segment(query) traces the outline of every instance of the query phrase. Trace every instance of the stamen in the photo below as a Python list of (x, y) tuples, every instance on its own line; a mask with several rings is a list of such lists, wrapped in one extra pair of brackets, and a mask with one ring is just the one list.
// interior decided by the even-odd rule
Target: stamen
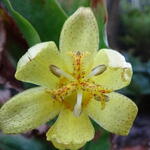
[(76, 84), (72, 82), (72, 83), (66, 85), (61, 87), (62, 88), (60, 88), (53, 90), (49, 90), (46, 92), (50, 93), (52, 98), (61, 102), (65, 99), (63, 98), (69, 95), (74, 91), (76, 90)]
[(109, 97), (110, 96), (104, 95), (105, 97), (105, 101), (108, 102), (110, 100)]
[(101, 103), (101, 109), (104, 109), (105, 107), (105, 103), (109, 101), (109, 97), (107, 95), (101, 94), (97, 94), (99, 95), (95, 95), (95, 100), (102, 102)]
[(64, 77), (72, 81), (76, 80), (73, 78), (74, 77), (69, 74), (65, 72), (56, 66), (54, 65), (50, 65), (50, 67), (49, 67), (51, 72), (56, 76), (59, 77), (63, 76)]
[(92, 69), (92, 71), (85, 77), (88, 78), (102, 74), (107, 68), (106, 65), (100, 65), (96, 67)]
[(77, 93), (77, 102), (74, 107), (74, 111), (73, 112), (75, 116), (79, 117), (81, 113), (82, 109), (82, 99), (83, 95), (81, 90), (78, 90)]
[(76, 53), (77, 56), (80, 56), (81, 54), (80, 50), (79, 52), (78, 50)]

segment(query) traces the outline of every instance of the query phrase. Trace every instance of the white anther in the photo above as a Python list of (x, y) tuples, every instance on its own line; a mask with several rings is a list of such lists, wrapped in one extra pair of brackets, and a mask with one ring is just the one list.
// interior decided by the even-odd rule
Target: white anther
[(75, 116), (79, 117), (81, 113), (82, 109), (82, 99), (83, 95), (81, 90), (78, 90), (77, 93), (77, 101), (74, 107), (74, 111), (73, 112)]
[(70, 80), (74, 81), (76, 79), (72, 78), (74, 77), (69, 74), (65, 72), (56, 66), (54, 65), (50, 65), (50, 67), (49, 67), (51, 72), (56, 76), (59, 77), (63, 76), (64, 77)]
[(100, 65), (96, 67), (92, 69), (92, 71), (85, 77), (88, 78), (102, 74), (107, 68), (106, 65)]
[(107, 103), (110, 99), (109, 96), (105, 95), (104, 94), (104, 98)]
[[(110, 96), (104, 95), (103, 96), (103, 97), (106, 103), (107, 102), (110, 100), (109, 97)], [(101, 97), (99, 96), (95, 96), (95, 100), (100, 101), (101, 101)]]

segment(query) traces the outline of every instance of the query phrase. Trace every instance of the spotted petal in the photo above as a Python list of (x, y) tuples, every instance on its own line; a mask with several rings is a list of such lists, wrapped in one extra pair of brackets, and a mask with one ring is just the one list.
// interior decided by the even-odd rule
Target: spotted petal
[(94, 61), (94, 65), (93, 68), (99, 65), (104, 64), (107, 66), (107, 70), (103, 73), (100, 75), (94, 77), (93, 80), (97, 83), (107, 88), (112, 90), (116, 90), (122, 88), (126, 86), (130, 83), (132, 75), (132, 68), (130, 64), (126, 62), (124, 56), (122, 55), (118, 52), (114, 50), (106, 49), (101, 49), (97, 54)]
[(62, 68), (63, 64), (61, 57), (54, 42), (45, 42), (36, 45), (30, 48), (26, 54), (20, 59), (18, 63), (16, 75), (15, 75), (18, 80), (24, 81), (32, 83), (39, 85), (45, 86), (49, 88), (51, 88), (55, 87), (58, 83), (59, 80), (58, 79), (55, 75), (50, 72), (49, 66), (52, 64), (57, 66), (58, 67)]
[(93, 13), (90, 8), (85, 8), (81, 7), (71, 16), (68, 18), (63, 27), (60, 38), (60, 50), (64, 52), (73, 51), (89, 51), (93, 53), (94, 51), (98, 50), (99, 40), (99, 35), (97, 23)]
[(47, 140), (49, 140), (59, 149), (78, 149), (83, 146), (86, 142), (92, 139), (94, 135), (94, 130), (90, 121), (88, 117), (84, 114), (78, 117), (75, 117), (73, 113), (69, 110), (63, 110), (60, 114), (57, 121), (56, 122), (50, 129), (47, 133)]
[(59, 103), (53, 102), (48, 93), (46, 93), (45, 89), (41, 88), (37, 87), (39, 88), (35, 88), (27, 90), (15, 96), (11, 99), (5, 104), (4, 104), (0, 110), (0, 128), (3, 132), (8, 133), (19, 133), (23, 132), (36, 128), (44, 123), (45, 123), (50, 119), (54, 118), (58, 113), (60, 108)]
[(99, 101), (93, 100), (90, 103), (87, 108), (87, 111), (90, 117), (94, 120), (101, 126), (105, 129), (113, 133), (121, 135), (126, 135), (128, 134), (137, 113), (137, 108), (135, 104), (128, 98), (118, 93), (110, 93), (109, 95), (108, 93), (109, 100), (110, 101), (106, 102), (106, 105), (104, 109), (101, 109), (101, 104)]

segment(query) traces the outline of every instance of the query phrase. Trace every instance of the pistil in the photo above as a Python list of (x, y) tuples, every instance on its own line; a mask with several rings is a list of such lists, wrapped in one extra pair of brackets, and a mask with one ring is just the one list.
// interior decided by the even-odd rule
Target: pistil
[(82, 103), (83, 95), (82, 90), (78, 90), (77, 93), (77, 101), (74, 107), (74, 110), (73, 111), (75, 116), (78, 116), (76, 117), (80, 116), (82, 109)]

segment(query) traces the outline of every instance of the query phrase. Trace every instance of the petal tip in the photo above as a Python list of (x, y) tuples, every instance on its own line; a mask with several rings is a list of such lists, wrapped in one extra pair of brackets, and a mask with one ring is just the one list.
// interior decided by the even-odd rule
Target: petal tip
[(78, 15), (79, 19), (81, 17), (82, 18), (89, 19), (94, 18), (95, 22), (96, 22), (95, 16), (94, 15), (91, 9), (92, 8), (86, 7), (80, 7), (75, 13), (77, 17)]
[[(81, 7), (76, 11), (68, 18), (64, 24), (60, 37), (60, 44), (59, 46), (61, 51), (73, 51), (77, 50), (82, 51), (91, 51), (93, 52), (98, 50), (99, 40), (99, 34), (98, 27), (95, 16), (94, 15), (92, 11), (89, 7)], [(72, 42), (73, 41), (75, 42)]]
[(92, 13), (93, 15), (93, 13), (90, 7), (82, 7), (78, 8), (77, 12), (83, 14)]

